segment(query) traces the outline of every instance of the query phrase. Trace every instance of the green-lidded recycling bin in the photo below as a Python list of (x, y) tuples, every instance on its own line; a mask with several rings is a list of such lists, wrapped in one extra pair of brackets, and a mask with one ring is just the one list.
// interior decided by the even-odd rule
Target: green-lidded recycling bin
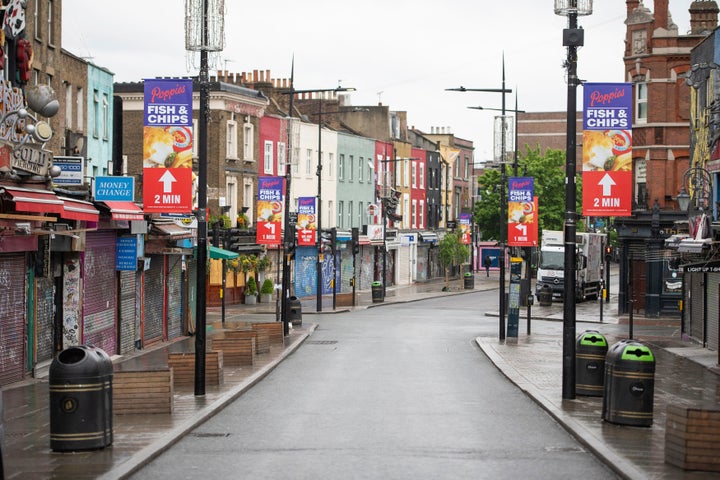
[(295, 326), (302, 325), (302, 307), (300, 299), (296, 296), (290, 296), (288, 299), (288, 311), (289, 309), (288, 320)]
[(382, 303), (384, 300), (383, 284), (379, 281), (374, 281), (371, 285), (371, 295), (373, 303)]
[(576, 337), (576, 392), (578, 395), (593, 396), (602, 396), (604, 389), (604, 380), (605, 360), (608, 349), (607, 339), (596, 330), (587, 330)]
[(470, 272), (466, 272), (464, 275), (464, 289), (474, 289), (474, 275)]
[(605, 421), (616, 424), (635, 426), (651, 426), (653, 421), (654, 382), (655, 362), (654, 356), (648, 347), (633, 340), (623, 340), (611, 346), (606, 357), (605, 366), (604, 392), (602, 410), (602, 417)]
[(85, 346), (73, 346), (63, 350), (52, 361), (49, 372), (50, 418), (50, 446), (53, 451), (72, 451), (100, 449), (112, 444), (112, 362), (105, 352), (98, 348)]

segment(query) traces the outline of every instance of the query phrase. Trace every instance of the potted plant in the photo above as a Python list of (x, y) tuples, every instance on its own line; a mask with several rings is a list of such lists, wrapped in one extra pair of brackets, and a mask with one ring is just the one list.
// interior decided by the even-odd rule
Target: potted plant
[(244, 293), (245, 297), (245, 304), (255, 304), (257, 301), (257, 293), (258, 295), (257, 287), (257, 283), (254, 277), (250, 276), (247, 280)]
[(272, 296), (274, 289), (274, 285), (272, 281), (268, 277), (263, 282), (261, 286), (260, 293), (260, 303), (272, 303)]

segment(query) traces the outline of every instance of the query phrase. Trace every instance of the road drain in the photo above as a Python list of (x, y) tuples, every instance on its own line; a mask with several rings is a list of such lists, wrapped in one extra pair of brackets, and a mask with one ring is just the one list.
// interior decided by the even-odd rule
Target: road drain
[(317, 345), (331, 345), (339, 343), (337, 342), (339, 341), (331, 340), (309, 340), (305, 341), (306, 344)]
[(206, 438), (225, 437), (229, 437), (231, 433), (191, 433), (191, 437), (192, 436), (200, 438)]

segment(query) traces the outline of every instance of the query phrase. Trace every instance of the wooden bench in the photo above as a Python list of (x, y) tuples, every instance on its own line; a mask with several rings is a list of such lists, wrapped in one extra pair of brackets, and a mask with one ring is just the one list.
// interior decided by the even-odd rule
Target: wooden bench
[(225, 338), (217, 337), (212, 339), (212, 348), (216, 351), (222, 351), (224, 364), (235, 366), (254, 365), (256, 345), (255, 344), (255, 338)]
[[(168, 366), (173, 369), (174, 386), (181, 386), (194, 385), (195, 377), (195, 352), (184, 352), (182, 353), (168, 353)], [(206, 354), (205, 379), (207, 385), (220, 385), (223, 381), (223, 351), (208, 351)]]
[(135, 414), (168, 414), (173, 412), (173, 371), (169, 367), (164, 369), (137, 371), (117, 371), (113, 373), (112, 407), (114, 415)]
[(675, 405), (669, 405), (667, 409), (667, 415), (665, 433), (665, 461), (671, 464), (686, 470), (699, 470), (720, 472), (720, 408), (698, 408)]
[(267, 333), (269, 335), (270, 343), (275, 344), (284, 345), (284, 339), (283, 322), (266, 322), (264, 323), (253, 323), (252, 328), (254, 331)]
[(270, 338), (268, 333), (263, 331), (245, 330), (226, 330), (220, 333), (218, 338), (238, 339), (245, 338), (251, 338), (255, 339), (256, 354), (270, 353)]

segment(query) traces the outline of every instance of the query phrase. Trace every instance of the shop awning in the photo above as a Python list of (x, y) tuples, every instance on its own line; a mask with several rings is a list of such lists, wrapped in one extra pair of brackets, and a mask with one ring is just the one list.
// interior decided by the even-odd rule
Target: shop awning
[(194, 232), (188, 228), (182, 227), (173, 223), (157, 223), (153, 222), (152, 227), (152, 233), (157, 235), (170, 237), (169, 240), (178, 240), (187, 238), (191, 238), (194, 236)]
[(420, 238), (423, 243), (437, 243), (438, 241), (438, 236), (436, 233), (430, 232), (420, 232)]
[(209, 250), (210, 258), (212, 259), (229, 260), (234, 259), (239, 257), (238, 253), (230, 251), (217, 247), (210, 245)]
[(134, 203), (129, 201), (105, 201), (101, 202), (97, 202), (105, 206), (110, 211), (112, 220), (122, 220), (135, 221), (144, 220), (144, 214), (141, 208)]
[(97, 222), (99, 218), (99, 212), (92, 203), (63, 197), (58, 197), (63, 201), (64, 209), (60, 216), (65, 219)]
[(10, 200), (14, 202), (16, 211), (39, 213), (51, 213), (60, 214), (64, 213), (64, 202), (51, 191), (30, 189), (9, 187), (2, 187), (2, 191), (10, 196)]

